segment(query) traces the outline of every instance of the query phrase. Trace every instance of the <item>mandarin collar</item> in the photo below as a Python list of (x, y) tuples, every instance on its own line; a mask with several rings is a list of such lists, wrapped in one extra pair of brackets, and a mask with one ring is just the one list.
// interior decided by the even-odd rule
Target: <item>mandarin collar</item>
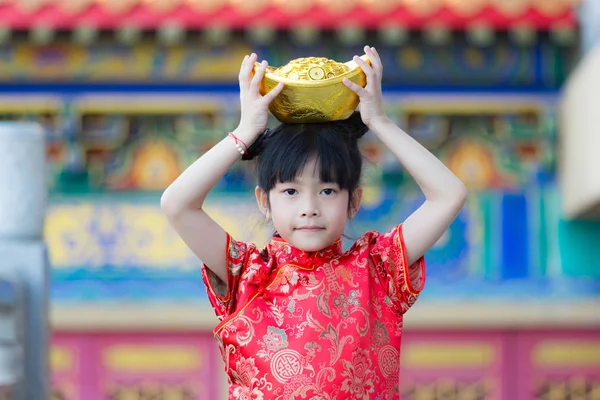
[(297, 249), (279, 236), (275, 234), (272, 238), (269, 245), (271, 254), (276, 259), (278, 264), (280, 265), (292, 263), (296, 263), (301, 265), (306, 264), (322, 263), (341, 254), (342, 252), (342, 242), (341, 238), (337, 240), (332, 244), (325, 248), (317, 252), (308, 252)]

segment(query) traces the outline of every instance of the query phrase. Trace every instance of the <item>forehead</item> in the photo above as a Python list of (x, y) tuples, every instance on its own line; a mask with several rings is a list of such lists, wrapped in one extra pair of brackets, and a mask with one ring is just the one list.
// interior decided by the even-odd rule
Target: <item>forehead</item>
[(297, 183), (318, 184), (322, 183), (333, 184), (340, 184), (335, 178), (341, 174), (336, 168), (332, 166), (324, 171), (322, 169), (322, 164), (318, 156), (314, 155), (305, 160), (303, 163), (293, 170), (289, 169), (284, 173), (278, 175), (274, 182), (274, 186), (275, 186), (281, 183)]
[(320, 181), (320, 164), (317, 158), (313, 156), (313, 157), (309, 158), (304, 166), (298, 173), (295, 180), (315, 180)]
[(320, 166), (320, 161), (315, 157), (311, 157), (306, 163), (302, 169), (298, 171), (297, 176), (291, 181), (296, 183), (317, 184), (326, 183), (330, 184), (336, 182), (326, 182), (321, 179)]

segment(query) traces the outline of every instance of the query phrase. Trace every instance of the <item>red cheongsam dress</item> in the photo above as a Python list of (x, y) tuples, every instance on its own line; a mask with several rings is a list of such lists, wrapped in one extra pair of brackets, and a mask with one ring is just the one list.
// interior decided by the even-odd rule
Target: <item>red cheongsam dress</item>
[(348, 251), (342, 252), (341, 239), (322, 251), (309, 253), (298, 250), (279, 237), (275, 237), (262, 251), (251, 244), (234, 240), (228, 234), (227, 253), (227, 283), (222, 282), (207, 268), (203, 267), (203, 278), (207, 286), (208, 297), (220, 321), (214, 332), (224, 360), (229, 382), (229, 399), (258, 400), (288, 400), (299, 399), (342, 400), (351, 399), (370, 400), (399, 399), (399, 362), (403, 315), (415, 302), (425, 282), (425, 268), (423, 258), (408, 267), (401, 225), (384, 235), (370, 231), (357, 240)]

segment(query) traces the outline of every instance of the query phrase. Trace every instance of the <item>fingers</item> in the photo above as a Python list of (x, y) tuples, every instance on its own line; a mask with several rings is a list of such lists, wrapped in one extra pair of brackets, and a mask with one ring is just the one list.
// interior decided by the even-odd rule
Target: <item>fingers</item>
[(358, 56), (355, 55), (353, 59), (354, 62), (361, 67), (361, 68), (367, 77), (367, 81), (368, 83), (374, 81), (375, 81), (376, 78), (374, 69), (364, 60)]
[(366, 46), (364, 48), (365, 53), (368, 56), (375, 71), (381, 73), (382, 69), (382, 64), (381, 59), (377, 51), (374, 47)]
[(365, 94), (366, 94), (366, 90), (362, 87), (361, 86), (354, 83), (345, 77), (342, 81), (343, 84), (359, 96), (359, 97)]
[[(255, 64), (258, 56), (253, 52), (250, 56), (247, 55), (242, 62), (239, 77), (240, 87), (241, 91), (240, 95), (243, 97), (250, 96), (250, 98), (259, 98), (261, 97), (259, 93), (260, 85), (268, 65), (267, 61), (263, 60), (260, 64), (258, 68), (254, 71)], [(264, 98), (268, 105), (280, 94), (284, 87), (283, 83), (280, 83), (262, 98)]]
[(264, 76), (264, 73), (268, 65), (267, 61), (263, 60), (260, 65), (253, 77), (251, 83), (251, 85), (252, 89), (258, 91), (260, 84), (260, 83)]
[(284, 87), (284, 84), (281, 82), (276, 86), (269, 92), (265, 95), (263, 97), (267, 103), (268, 104), (269, 104), (280, 94)]
[(242, 62), (239, 75), (239, 79), (240, 89), (244, 90), (249, 88), (252, 77), (252, 72), (257, 56), (254, 52), (250, 56), (247, 55)]

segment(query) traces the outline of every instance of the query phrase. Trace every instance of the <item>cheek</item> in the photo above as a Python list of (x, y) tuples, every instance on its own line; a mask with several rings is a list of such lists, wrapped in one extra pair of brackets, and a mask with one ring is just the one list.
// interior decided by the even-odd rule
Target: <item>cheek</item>
[(344, 220), (348, 218), (348, 199), (340, 198), (341, 199), (336, 199), (336, 201), (329, 204), (328, 209), (328, 214), (335, 218), (337, 220)]
[(270, 211), (272, 219), (275, 220), (280, 220), (284, 218), (285, 218), (286, 213), (285, 212), (286, 208), (290, 208), (285, 206), (287, 205), (282, 203), (281, 199), (277, 197), (271, 199), (270, 207)]

